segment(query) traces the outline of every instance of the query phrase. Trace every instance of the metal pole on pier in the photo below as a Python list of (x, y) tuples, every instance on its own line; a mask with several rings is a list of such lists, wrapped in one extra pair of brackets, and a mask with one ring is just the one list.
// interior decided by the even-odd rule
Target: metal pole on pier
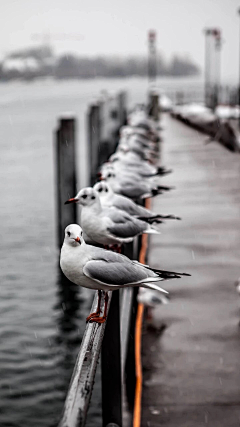
[(208, 107), (209, 107), (209, 83), (210, 63), (210, 50), (209, 37), (211, 33), (211, 29), (207, 28), (204, 30), (205, 38), (205, 80), (204, 84), (205, 88), (204, 87), (205, 95), (204, 93), (205, 99), (205, 106)]
[(157, 70), (157, 63), (156, 44), (156, 33), (154, 30), (150, 30), (148, 34), (148, 75), (149, 83), (154, 83), (156, 82)]
[(221, 33), (220, 29), (216, 28), (214, 29), (213, 30), (213, 34), (215, 42), (214, 44), (215, 54), (215, 71), (214, 100), (214, 109), (218, 106), (220, 99), (220, 62), (221, 56), (220, 58), (221, 52), (221, 46), (222, 44)]
[(64, 238), (64, 231), (66, 226), (77, 221), (77, 215), (76, 204), (64, 205), (64, 202), (76, 194), (76, 183), (75, 152), (75, 130), (76, 126), (74, 117), (66, 115), (61, 117), (58, 123), (58, 127), (56, 131), (56, 143), (55, 147), (56, 157), (56, 183), (57, 205), (57, 216), (58, 238), (58, 245), (60, 249)]

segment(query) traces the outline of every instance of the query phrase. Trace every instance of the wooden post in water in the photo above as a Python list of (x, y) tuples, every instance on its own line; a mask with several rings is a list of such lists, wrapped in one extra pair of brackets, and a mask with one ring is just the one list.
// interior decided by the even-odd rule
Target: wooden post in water
[(152, 118), (156, 121), (160, 120), (159, 119), (159, 96), (158, 94), (154, 92), (150, 92), (149, 97), (149, 116)]
[(119, 118), (119, 127), (120, 127), (125, 125), (127, 121), (127, 117), (126, 98), (126, 92), (122, 91), (118, 94), (118, 100)]
[(96, 175), (99, 165), (99, 161), (100, 139), (100, 106), (98, 103), (91, 105), (88, 114), (88, 129), (89, 157), (90, 179), (90, 184), (93, 185), (96, 180)]
[(64, 202), (70, 198), (74, 197), (76, 194), (76, 179), (75, 156), (75, 118), (71, 116), (64, 116), (59, 119), (58, 127), (56, 133), (56, 164), (57, 168), (56, 179), (57, 209), (58, 239), (58, 246), (61, 248), (64, 237), (64, 231), (66, 226), (77, 221), (77, 215), (76, 204), (64, 205)]
[(117, 427), (122, 427), (122, 386), (121, 363), (121, 353), (120, 330), (120, 315), (119, 292), (118, 290), (112, 292), (112, 298), (107, 320), (102, 348), (102, 355), (101, 359), (102, 363), (102, 409), (103, 427), (113, 425)]

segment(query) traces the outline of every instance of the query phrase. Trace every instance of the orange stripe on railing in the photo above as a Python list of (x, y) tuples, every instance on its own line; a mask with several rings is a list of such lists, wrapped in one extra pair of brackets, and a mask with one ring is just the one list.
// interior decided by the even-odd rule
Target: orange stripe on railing
[[(142, 374), (141, 351), (141, 347), (142, 325), (144, 309), (144, 305), (140, 303), (138, 306), (136, 321), (135, 332), (135, 354), (136, 378), (135, 397), (133, 419), (133, 427), (141, 427), (141, 409), (142, 387)], [(148, 243), (148, 235), (143, 233), (142, 237), (142, 241), (141, 248), (139, 256), (139, 262), (145, 265), (146, 259), (146, 255)], [(150, 199), (146, 199), (145, 206), (148, 209), (150, 209), (150, 203), (151, 205)]]

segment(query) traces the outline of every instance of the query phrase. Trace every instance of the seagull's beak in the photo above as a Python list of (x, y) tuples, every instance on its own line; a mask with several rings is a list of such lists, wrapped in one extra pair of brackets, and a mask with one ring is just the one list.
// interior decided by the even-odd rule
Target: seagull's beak
[(72, 203), (76, 203), (80, 200), (76, 198), (71, 198), (64, 203), (65, 205), (68, 204)]
[(81, 242), (79, 237), (78, 237), (74, 240), (77, 242), (81, 245)]

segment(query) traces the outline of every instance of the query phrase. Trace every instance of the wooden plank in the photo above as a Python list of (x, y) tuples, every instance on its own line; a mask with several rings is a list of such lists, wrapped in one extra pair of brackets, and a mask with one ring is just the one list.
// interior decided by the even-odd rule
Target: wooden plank
[[(84, 335), (73, 373), (64, 408), (59, 427), (81, 427), (85, 425), (86, 418), (92, 392), (97, 365), (103, 339), (105, 329), (108, 321), (99, 325), (95, 323), (88, 323)], [(97, 304), (97, 292), (96, 292), (92, 307), (92, 312), (96, 310)], [(108, 310), (109, 310), (112, 294), (110, 291), (109, 296)]]

